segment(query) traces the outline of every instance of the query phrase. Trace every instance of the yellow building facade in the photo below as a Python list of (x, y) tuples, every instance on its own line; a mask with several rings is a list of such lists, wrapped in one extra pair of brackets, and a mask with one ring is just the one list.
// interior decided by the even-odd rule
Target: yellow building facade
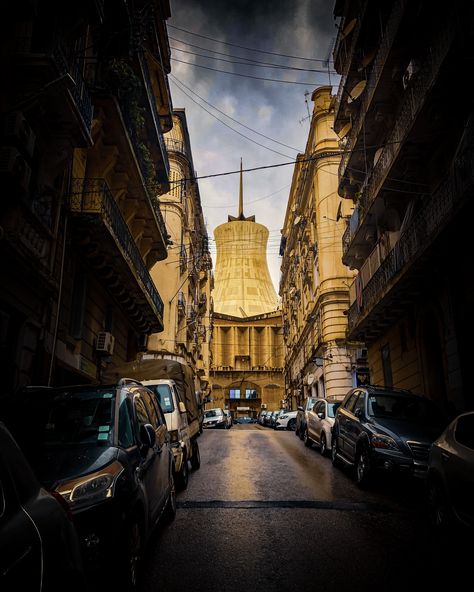
[(212, 263), (208, 246), (208, 237), (205, 225), (197, 181), (191, 179), (195, 176), (189, 133), (184, 109), (175, 109), (173, 113), (173, 129), (164, 136), (170, 164), (170, 191), (159, 198), (170, 244), (167, 259), (156, 264), (151, 271), (151, 275), (162, 296), (164, 304), (163, 320), (164, 328), (162, 332), (151, 335), (148, 341), (148, 353), (164, 352), (182, 356), (197, 375), (196, 390), (205, 395), (209, 388), (210, 353), (212, 302), (211, 297), (212, 275)]
[(362, 379), (365, 351), (361, 344), (348, 344), (346, 339), (347, 319), (346, 313), (349, 303), (349, 284), (354, 275), (342, 262), (341, 238), (344, 228), (344, 220), (351, 212), (350, 204), (341, 200), (337, 193), (337, 174), (340, 157), (338, 139), (333, 130), (334, 99), (330, 87), (320, 87), (311, 95), (314, 105), (310, 129), (305, 153), (298, 156), (298, 161), (295, 167), (282, 234), (280, 253), (282, 257), (280, 290), (284, 319), (286, 398), (289, 406), (295, 407), (306, 396), (332, 396), (343, 397), (352, 386)]
[(219, 226), (214, 230), (217, 251), (213, 297), (214, 304), (211, 381), (212, 393), (207, 407), (220, 407), (228, 409), (238, 415), (255, 415), (263, 408), (274, 410), (281, 408), (284, 393), (283, 374), (283, 351), (282, 318), (277, 296), (269, 274), (266, 256), (268, 233), (267, 227), (255, 222), (255, 216), (245, 217), (243, 213), (243, 179), (241, 171), (238, 216), (228, 216), (228, 222)]

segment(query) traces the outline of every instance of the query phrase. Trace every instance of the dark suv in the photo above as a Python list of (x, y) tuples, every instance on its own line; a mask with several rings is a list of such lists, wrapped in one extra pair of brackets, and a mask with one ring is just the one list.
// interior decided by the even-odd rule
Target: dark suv
[(152, 393), (138, 382), (123, 378), (117, 384), (109, 386), (80, 386), (55, 388), (30, 387), (0, 402), (1, 415), (19, 443), (41, 483), (49, 490), (60, 494), (68, 503), (81, 539), (86, 567), (91, 580), (106, 576), (108, 582), (112, 575), (119, 578), (121, 589), (133, 589), (137, 583), (139, 564), (144, 545), (161, 516), (175, 517), (176, 503), (173, 475), (173, 460), (169, 436), (161, 409)]
[(446, 424), (446, 419), (438, 408), (432, 401), (407, 391), (371, 386), (353, 388), (346, 396), (336, 412), (332, 441), (332, 461), (335, 466), (341, 463), (355, 467), (357, 483), (362, 487), (367, 484), (375, 469), (399, 469), (409, 471), (418, 476), (426, 476), (429, 452), (433, 442), (443, 430)]

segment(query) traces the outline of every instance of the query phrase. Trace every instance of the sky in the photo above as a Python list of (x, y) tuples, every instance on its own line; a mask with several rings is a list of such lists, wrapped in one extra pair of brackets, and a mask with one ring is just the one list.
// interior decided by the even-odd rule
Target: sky
[[(311, 93), (318, 85), (337, 84), (338, 76), (328, 73), (328, 56), (332, 61), (332, 50), (337, 32), (333, 15), (334, 1), (327, 0), (170, 0), (172, 16), (167, 22), (172, 56), (170, 82), (173, 108), (185, 108), (195, 169), (198, 177), (240, 170), (240, 157), (245, 169), (293, 161), (298, 153), (304, 151), (310, 123), (308, 115), (312, 110)], [(271, 276), (278, 294), (281, 259), (278, 254), (281, 234), (294, 166), (290, 165), (244, 173), (244, 215), (256, 215), (256, 222), (263, 224), (269, 229), (267, 256)], [(239, 174), (233, 174), (198, 180), (202, 205), (210, 240), (211, 252), (215, 261), (214, 228), (227, 221), (228, 214), (236, 215), (238, 210)], [(267, 78), (288, 81), (284, 83), (261, 80), (256, 78)], [(226, 70), (240, 75), (225, 74), (214, 70)], [(287, 69), (271, 67), (266, 64), (283, 65)]]

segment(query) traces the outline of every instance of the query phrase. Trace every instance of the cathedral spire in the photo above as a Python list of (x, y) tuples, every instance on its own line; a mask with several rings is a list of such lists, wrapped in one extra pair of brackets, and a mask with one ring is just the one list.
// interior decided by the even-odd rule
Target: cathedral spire
[(242, 159), (241, 157), (240, 170), (240, 174), (239, 197), (239, 204), (238, 215), (237, 217), (230, 215), (228, 217), (228, 222), (235, 221), (250, 221), (255, 222), (255, 216), (245, 217), (243, 213), (243, 170)]
[(241, 157), (240, 168), (240, 179), (239, 200), (239, 208), (238, 219), (244, 219), (243, 212), (243, 176), (242, 163), (242, 159)]

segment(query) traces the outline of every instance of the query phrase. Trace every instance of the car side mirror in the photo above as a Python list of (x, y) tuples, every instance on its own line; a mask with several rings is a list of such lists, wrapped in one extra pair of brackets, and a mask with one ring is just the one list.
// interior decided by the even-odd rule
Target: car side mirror
[(148, 449), (153, 447), (156, 442), (156, 436), (154, 428), (151, 424), (141, 424), (140, 429), (139, 436), (141, 444)]
[(317, 413), (317, 415), (320, 419), (324, 419), (325, 418), (325, 414), (324, 412), (321, 412)]
[(357, 408), (354, 413), (357, 418), (359, 419), (363, 418), (363, 410), (361, 408)]
[(301, 411), (305, 411), (304, 410), (302, 406), (298, 406), (297, 409), (297, 410)]
[(179, 412), (182, 413), (186, 413), (186, 408), (184, 402), (180, 401), (178, 404)]

